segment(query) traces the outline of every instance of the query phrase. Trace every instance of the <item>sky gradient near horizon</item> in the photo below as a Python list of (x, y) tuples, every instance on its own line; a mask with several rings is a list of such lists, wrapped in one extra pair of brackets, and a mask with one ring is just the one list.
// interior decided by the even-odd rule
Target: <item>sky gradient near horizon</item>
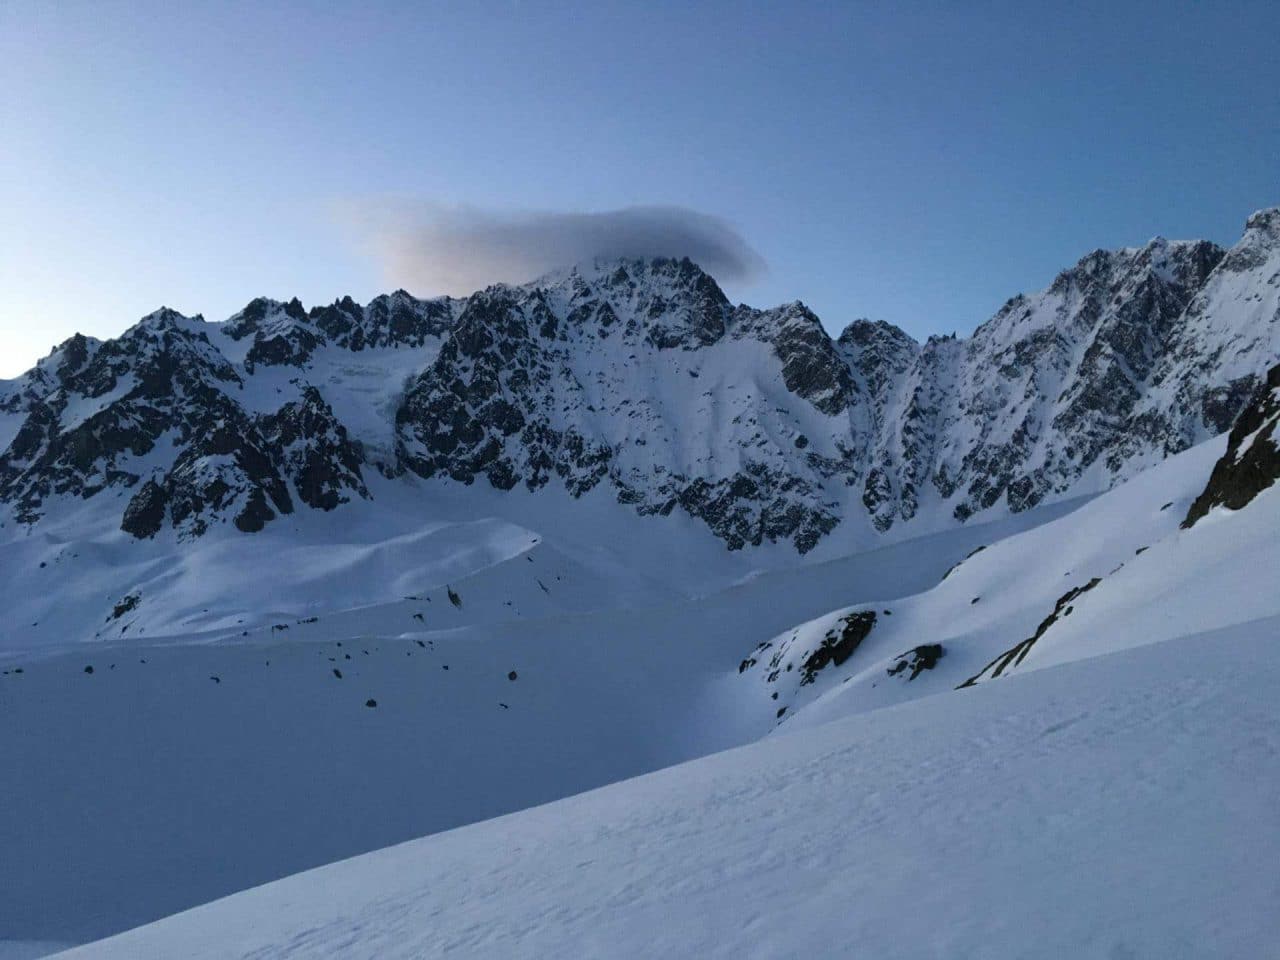
[[(13, 377), (74, 331), (111, 337), (160, 304), (222, 320), (257, 295), (321, 304), (348, 293), (362, 301), (399, 285), (426, 296), (451, 282), (526, 279), (496, 275), (524, 264), (515, 242), (574, 252), (587, 240), (505, 228), (508, 219), (536, 211), (557, 224), (634, 206), (685, 208), (680, 216), (733, 227), (759, 266), (724, 278), (730, 297), (761, 306), (802, 298), (834, 332), (859, 315), (892, 321), (915, 336), (971, 330), (1015, 293), (1039, 288), (1090, 249), (1140, 244), (1155, 235), (1233, 243), (1252, 210), (1280, 203), (1280, 6), (1273, 2), (1013, 4), (491, 3), (272, 4), (46, 3), (4, 0), (0, 19), (0, 377)], [(462, 254), (457, 231), (426, 229), (426, 250), (389, 254), (380, 234), (388, 219), (438, 216), (468, 217), (467, 242), (501, 233), (502, 257)], [(615, 220), (592, 221), (591, 243)], [(433, 270), (453, 253), (453, 273)]]

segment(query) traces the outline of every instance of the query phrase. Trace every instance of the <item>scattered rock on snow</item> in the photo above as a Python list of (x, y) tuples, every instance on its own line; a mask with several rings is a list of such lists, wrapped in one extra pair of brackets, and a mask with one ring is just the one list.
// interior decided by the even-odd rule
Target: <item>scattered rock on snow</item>
[(897, 676), (907, 673), (905, 680), (909, 681), (913, 680), (924, 670), (932, 670), (944, 655), (945, 651), (943, 645), (935, 643), (918, 646), (902, 654), (898, 655), (893, 666), (887, 669), (888, 676)]

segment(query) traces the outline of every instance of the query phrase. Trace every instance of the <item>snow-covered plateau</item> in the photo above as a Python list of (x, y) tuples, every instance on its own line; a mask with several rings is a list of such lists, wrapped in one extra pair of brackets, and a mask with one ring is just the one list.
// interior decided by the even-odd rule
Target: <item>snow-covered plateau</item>
[(916, 342), (889, 324), (856, 321), (834, 339), (801, 303), (764, 311), (734, 304), (689, 260), (619, 261), (571, 268), (522, 287), (494, 287), (464, 299), (417, 300), (404, 293), (317, 308), (258, 299), (224, 324), (160, 310), (112, 342), (73, 338), (0, 394), (0, 959), (32, 957), (81, 943), (69, 956), (138, 958), (483, 956), (1280, 957), (1280, 714), (1280, 218), (1280, 209), (1255, 213), (1236, 247), (1165, 241), (1087, 256), (1041, 293), (1016, 297), (969, 338)]

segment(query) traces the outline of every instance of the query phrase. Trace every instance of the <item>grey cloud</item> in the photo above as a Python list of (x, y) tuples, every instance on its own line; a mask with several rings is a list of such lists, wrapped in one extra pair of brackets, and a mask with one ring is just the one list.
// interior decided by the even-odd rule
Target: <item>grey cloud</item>
[(747, 283), (765, 271), (764, 261), (731, 225), (719, 218), (678, 206), (639, 206), (598, 213), (536, 212), (510, 214), (409, 203), (384, 203), (348, 207), (342, 217), (363, 235), (372, 254), (381, 262), (389, 282), (422, 293), (466, 294), (495, 282), (526, 282), (556, 268), (602, 259), (663, 256), (688, 256), (723, 283)]

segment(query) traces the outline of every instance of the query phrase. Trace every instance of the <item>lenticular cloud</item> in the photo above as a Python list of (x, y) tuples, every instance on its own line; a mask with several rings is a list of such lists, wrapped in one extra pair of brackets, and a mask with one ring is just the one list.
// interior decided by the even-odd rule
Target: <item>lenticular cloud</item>
[(762, 273), (766, 264), (734, 227), (719, 218), (678, 206), (640, 206), (595, 213), (550, 212), (496, 213), (467, 208), (448, 208), (432, 205), (386, 203), (347, 214), (367, 239), (372, 252), (382, 263), (390, 281), (422, 293), (466, 294), (494, 282), (524, 282), (556, 268), (601, 259), (663, 256), (688, 257), (725, 283), (747, 283)]

